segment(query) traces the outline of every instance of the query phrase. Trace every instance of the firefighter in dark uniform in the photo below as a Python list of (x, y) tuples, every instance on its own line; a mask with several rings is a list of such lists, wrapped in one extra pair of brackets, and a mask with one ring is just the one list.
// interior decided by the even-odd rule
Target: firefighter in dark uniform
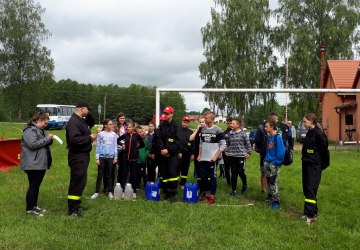
[(194, 160), (195, 146), (194, 141), (190, 142), (190, 137), (193, 132), (193, 131), (188, 128), (190, 120), (188, 116), (184, 116), (182, 119), (182, 146), (181, 157), (179, 162), (180, 168), (180, 186), (183, 187), (187, 181), (190, 162)]
[(157, 143), (158, 149), (160, 153), (160, 162), (162, 181), (162, 186), (164, 194), (165, 194), (164, 199), (172, 202), (176, 200), (177, 189), (179, 177), (178, 165), (178, 161), (179, 153), (181, 153), (182, 147), (181, 143), (182, 137), (181, 128), (177, 125), (173, 119), (174, 110), (171, 106), (167, 106), (163, 112), (166, 117), (166, 121), (162, 122), (156, 132)]
[[(155, 164), (158, 168), (158, 174), (157, 172), (158, 179), (160, 183), (160, 187), (162, 188), (162, 178), (163, 180), (161, 173), (162, 168), (161, 165), (161, 155), (160, 150), (158, 144), (158, 139), (157, 139), (159, 127), (156, 127), (154, 133), (155, 131), (152, 141), (151, 150), (148, 156), (149, 159), (153, 161), (152, 164)], [(160, 123), (161, 123), (167, 120), (164, 114), (161, 114), (160, 119)], [(149, 179), (149, 181), (155, 181), (155, 175), (153, 180)]]
[(314, 217), (317, 216), (318, 211), (317, 202), (317, 191), (320, 183), (322, 171), (329, 166), (329, 156), (328, 143), (327, 138), (322, 129), (318, 124), (317, 126), (317, 120), (314, 114), (311, 113), (304, 116), (303, 121), (304, 126), (309, 129), (303, 142), (302, 155), (302, 169), (303, 191), (304, 196), (305, 196), (304, 213), (307, 219), (307, 224), (312, 224), (314, 221)]
[(86, 117), (89, 117), (90, 113), (90, 108), (88, 103), (84, 101), (80, 101), (76, 106), (75, 112), (73, 113), (66, 126), (66, 137), (68, 152), (68, 162), (70, 169), (70, 181), (68, 193), (68, 212), (70, 216), (81, 216), (80, 206), (82, 193), (85, 187), (87, 179), (87, 171), (90, 159), (90, 152), (92, 149), (92, 141), (96, 138), (96, 134), (92, 134), (88, 123)]

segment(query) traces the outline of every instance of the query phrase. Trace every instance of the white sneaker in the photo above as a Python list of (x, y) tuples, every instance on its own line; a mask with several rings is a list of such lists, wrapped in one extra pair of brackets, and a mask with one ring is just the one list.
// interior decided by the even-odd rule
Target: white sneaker
[(94, 199), (95, 199), (99, 197), (99, 193), (95, 193), (89, 198)]
[(315, 223), (314, 218), (307, 217), (306, 222), (309, 226), (310, 225), (314, 223), (314, 221)]
[(136, 199), (137, 196), (136, 193), (133, 193), (133, 199)]
[(109, 199), (114, 199), (114, 197), (112, 193), (110, 191), (108, 195)]

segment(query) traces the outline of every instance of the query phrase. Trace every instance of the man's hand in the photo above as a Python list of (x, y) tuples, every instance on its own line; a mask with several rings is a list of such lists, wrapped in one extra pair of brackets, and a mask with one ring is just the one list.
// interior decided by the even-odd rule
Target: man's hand
[(96, 163), (99, 167), (100, 163), (100, 160), (98, 159), (97, 158)]
[(97, 138), (97, 134), (91, 134), (90, 136), (92, 140), (95, 140)]
[(162, 149), (161, 151), (161, 155), (166, 156), (169, 154), (167, 149)]
[(216, 161), (218, 158), (215, 154), (211, 159), (210, 161), (212, 162), (216, 162)]

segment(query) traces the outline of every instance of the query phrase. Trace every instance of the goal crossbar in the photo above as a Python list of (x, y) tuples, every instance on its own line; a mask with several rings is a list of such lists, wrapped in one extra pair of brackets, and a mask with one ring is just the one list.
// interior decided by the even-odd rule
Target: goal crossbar
[(334, 93), (353, 94), (360, 93), (360, 89), (302, 89), (304, 88), (296, 89), (258, 89), (260, 88), (254, 89), (242, 89), (230, 88), (220, 89), (210, 88), (206, 89), (200, 88), (156, 88), (156, 113), (155, 111), (156, 119), (156, 126), (158, 126), (160, 122), (160, 98), (161, 92), (168, 92), (199, 93), (230, 93), (234, 92), (241, 93)]

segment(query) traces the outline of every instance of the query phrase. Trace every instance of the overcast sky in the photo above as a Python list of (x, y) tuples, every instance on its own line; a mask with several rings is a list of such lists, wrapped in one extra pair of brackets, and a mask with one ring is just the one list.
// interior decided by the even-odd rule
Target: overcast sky
[[(212, 0), (73, 0), (51, 1), (47, 0), (37, 0), (46, 10), (42, 17), (43, 22), (52, 35), (45, 45), (52, 51), (51, 55), (55, 62), (55, 79), (59, 80), (68, 78), (82, 83), (105, 84), (113, 83), (125, 87), (133, 83), (173, 88), (200, 88), (205, 84), (199, 77), (198, 65), (204, 60), (203, 53), (202, 39), (200, 29), (210, 21), (210, 11), (214, 4)], [(188, 111), (199, 111), (208, 106), (204, 99), (202, 94), (183, 94)], [(270, 0), (272, 6), (277, 0)]]

